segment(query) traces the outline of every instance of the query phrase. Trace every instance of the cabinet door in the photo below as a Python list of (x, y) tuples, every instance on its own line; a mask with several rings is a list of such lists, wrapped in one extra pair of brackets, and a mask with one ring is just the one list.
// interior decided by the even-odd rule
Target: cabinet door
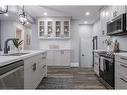
[(49, 50), (48, 52), (47, 50), (47, 56), (46, 60), (47, 62), (47, 66), (53, 66), (54, 62), (54, 56), (55, 58), (54, 53), (54, 51)]
[(107, 31), (107, 27), (106, 29), (107, 25), (106, 20), (105, 10), (103, 10), (100, 14), (100, 20), (101, 28), (101, 32), (102, 36), (106, 35)]
[(53, 66), (61, 66), (62, 62), (61, 61), (61, 54), (60, 50), (55, 50), (54, 53), (55, 57), (54, 55), (54, 59), (53, 63), (54, 61)]
[(113, 19), (122, 14), (125, 13), (125, 6), (111, 6), (111, 18)]
[(95, 73), (99, 76), (99, 56), (96, 52), (94, 56), (94, 69)]
[(62, 50), (61, 51), (61, 66), (70, 66), (70, 51)]
[(33, 89), (34, 88), (33, 85), (34, 85), (33, 82), (32, 74), (33, 76), (32, 71), (33, 73), (32, 68), (33, 67), (29, 68), (27, 69), (29, 70), (25, 70), (24, 73), (24, 89)]
[[(123, 61), (122, 60), (119, 60), (121, 62), (115, 61), (115, 87), (116, 89), (127, 89), (127, 73), (126, 73), (127, 72), (127, 63), (126, 62), (125, 63), (123, 62), (124, 60)], [(116, 58), (117, 59), (117, 58)], [(122, 62), (121, 61), (122, 61)]]

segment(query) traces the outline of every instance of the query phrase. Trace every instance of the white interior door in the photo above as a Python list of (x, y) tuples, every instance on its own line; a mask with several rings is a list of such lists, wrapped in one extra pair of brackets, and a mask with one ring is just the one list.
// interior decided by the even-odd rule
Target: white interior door
[(92, 67), (92, 40), (89, 36), (89, 38), (83, 37), (85, 38), (81, 37), (81, 38), (80, 42), (81, 40), (80, 47), (80, 67), (88, 67), (88, 68)]

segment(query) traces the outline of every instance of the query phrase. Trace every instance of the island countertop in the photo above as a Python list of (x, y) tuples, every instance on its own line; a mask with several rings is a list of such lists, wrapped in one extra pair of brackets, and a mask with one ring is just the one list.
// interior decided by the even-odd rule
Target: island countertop
[(26, 54), (18, 56), (6, 56), (0, 55), (0, 67), (14, 62), (21, 60), (23, 60), (30, 57), (40, 54), (46, 52), (46, 50), (32, 50), (30, 51), (23, 51), (20, 53), (29, 53), (27, 54)]

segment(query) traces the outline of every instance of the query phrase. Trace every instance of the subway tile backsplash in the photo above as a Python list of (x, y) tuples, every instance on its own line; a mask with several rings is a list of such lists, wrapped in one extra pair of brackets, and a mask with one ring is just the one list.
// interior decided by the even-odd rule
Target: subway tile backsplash
[(120, 50), (124, 50), (127, 51), (127, 35), (123, 36), (121, 36), (111, 37), (114, 43), (115, 39), (116, 40), (119, 42), (119, 46)]

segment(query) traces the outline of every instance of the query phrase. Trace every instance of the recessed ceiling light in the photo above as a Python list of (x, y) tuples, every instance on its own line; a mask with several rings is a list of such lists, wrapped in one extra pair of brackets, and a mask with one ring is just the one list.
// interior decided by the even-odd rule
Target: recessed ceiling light
[(85, 15), (88, 16), (90, 15), (90, 12), (86, 12)]
[(47, 16), (47, 12), (44, 12), (43, 15)]
[(6, 16), (8, 16), (8, 13), (3, 14)]
[(88, 22), (86, 21), (84, 21), (84, 24), (88, 24)]

